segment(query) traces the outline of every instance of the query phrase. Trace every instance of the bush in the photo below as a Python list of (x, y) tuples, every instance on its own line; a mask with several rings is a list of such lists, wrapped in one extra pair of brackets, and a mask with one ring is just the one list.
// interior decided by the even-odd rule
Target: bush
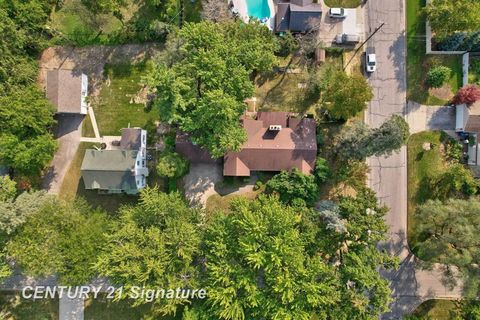
[(290, 32), (286, 32), (284, 35), (280, 36), (277, 37), (279, 45), (279, 49), (276, 53), (280, 56), (285, 57), (292, 53), (296, 50), (298, 49), (298, 42)]
[(437, 88), (441, 87), (448, 79), (451, 73), (451, 69), (445, 66), (438, 66), (431, 68), (427, 74), (427, 81), (430, 86), (430, 87)]
[(317, 180), (317, 183), (322, 183), (326, 181), (327, 180), (330, 173), (330, 169), (328, 165), (327, 160), (321, 157), (317, 157), (315, 169), (314, 174)]
[(295, 167), (291, 172), (283, 171), (275, 176), (266, 183), (266, 193), (275, 193), (279, 195), (281, 201), (286, 204), (299, 204), (298, 199), (305, 202), (307, 205), (311, 205), (316, 201), (318, 194), (318, 187), (315, 181), (315, 177), (312, 175), (305, 175), (297, 169)]
[(453, 105), (454, 104), (462, 104), (471, 105), (477, 101), (480, 100), (480, 87), (476, 85), (468, 85), (463, 87), (457, 92), (457, 93), (452, 100)]
[(463, 32), (457, 32), (450, 36), (449, 36), (444, 40), (438, 44), (438, 49), (444, 51), (457, 51), (464, 42), (467, 37), (467, 33)]
[(184, 157), (177, 153), (173, 152), (167, 152), (160, 156), (157, 166), (157, 172), (161, 177), (170, 178), (177, 178), (181, 177), (186, 174), (189, 170), (189, 162)]

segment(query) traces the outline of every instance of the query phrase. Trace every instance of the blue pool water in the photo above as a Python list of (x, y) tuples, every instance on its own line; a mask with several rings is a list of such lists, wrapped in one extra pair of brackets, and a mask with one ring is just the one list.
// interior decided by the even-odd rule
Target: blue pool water
[(268, 0), (246, 0), (248, 14), (250, 17), (254, 17), (260, 20), (261, 20), (265, 18), (270, 18), (270, 9), (268, 4)]

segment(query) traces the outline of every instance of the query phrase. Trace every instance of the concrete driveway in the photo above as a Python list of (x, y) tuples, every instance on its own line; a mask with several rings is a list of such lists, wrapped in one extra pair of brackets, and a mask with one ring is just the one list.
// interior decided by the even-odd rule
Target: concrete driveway
[(73, 159), (79, 146), (81, 138), (82, 121), (85, 116), (79, 115), (56, 115), (57, 127), (55, 131), (55, 136), (58, 142), (58, 149), (50, 165), (42, 183), (42, 188), (53, 194), (58, 194), (64, 178), (67, 173)]
[(208, 197), (218, 193), (215, 189), (215, 184), (219, 182), (223, 179), (221, 164), (192, 164), (189, 173), (184, 177), (185, 195), (190, 204), (196, 206), (205, 207)]
[(428, 106), (419, 104), (415, 102), (409, 101), (407, 104), (407, 121), (410, 127), (410, 133), (412, 134), (428, 130), (455, 130), (456, 111), (454, 106)]

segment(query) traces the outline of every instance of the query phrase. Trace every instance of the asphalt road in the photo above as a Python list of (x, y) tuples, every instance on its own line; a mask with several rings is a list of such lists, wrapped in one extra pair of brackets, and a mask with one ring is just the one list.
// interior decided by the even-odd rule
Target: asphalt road
[[(382, 319), (401, 319), (403, 315), (412, 311), (423, 301), (433, 298), (460, 298), (460, 291), (458, 287), (451, 289), (442, 282), (442, 266), (436, 266), (433, 271), (418, 270), (418, 261), (409, 250), (407, 240), (407, 161), (406, 146), (399, 151), (388, 157), (373, 157), (368, 160), (371, 170), (369, 177), (369, 186), (375, 190), (380, 201), (390, 209), (385, 218), (389, 228), (388, 241), (379, 245), (380, 247), (399, 257), (402, 263), (400, 269), (394, 272), (384, 273), (385, 277), (390, 280), (393, 293), (394, 301), (391, 306), (392, 311), (382, 316)], [(408, 119), (408, 113), (406, 97), (406, 56), (405, 21), (405, 4), (403, 0), (369, 0), (366, 5), (366, 35), (369, 35), (385, 21), (385, 25), (368, 41), (367, 46), (375, 46), (377, 61), (377, 71), (369, 76), (369, 81), (374, 89), (374, 98), (371, 102), (365, 114), (365, 122), (372, 127), (377, 127), (394, 114), (399, 114)]]

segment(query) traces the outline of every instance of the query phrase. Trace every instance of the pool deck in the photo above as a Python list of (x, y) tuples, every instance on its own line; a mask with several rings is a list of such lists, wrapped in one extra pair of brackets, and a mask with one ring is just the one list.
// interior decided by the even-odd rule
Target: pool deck
[[(239, 17), (245, 22), (248, 23), (250, 19), (247, 8), (246, 1), (247, 0), (232, 0), (234, 7), (238, 12)], [(268, 0), (268, 3), (270, 11), (270, 17), (267, 23), (266, 24), (269, 29), (272, 30), (274, 29), (274, 19), (276, 12), (276, 8), (274, 4), (273, 0)]]

